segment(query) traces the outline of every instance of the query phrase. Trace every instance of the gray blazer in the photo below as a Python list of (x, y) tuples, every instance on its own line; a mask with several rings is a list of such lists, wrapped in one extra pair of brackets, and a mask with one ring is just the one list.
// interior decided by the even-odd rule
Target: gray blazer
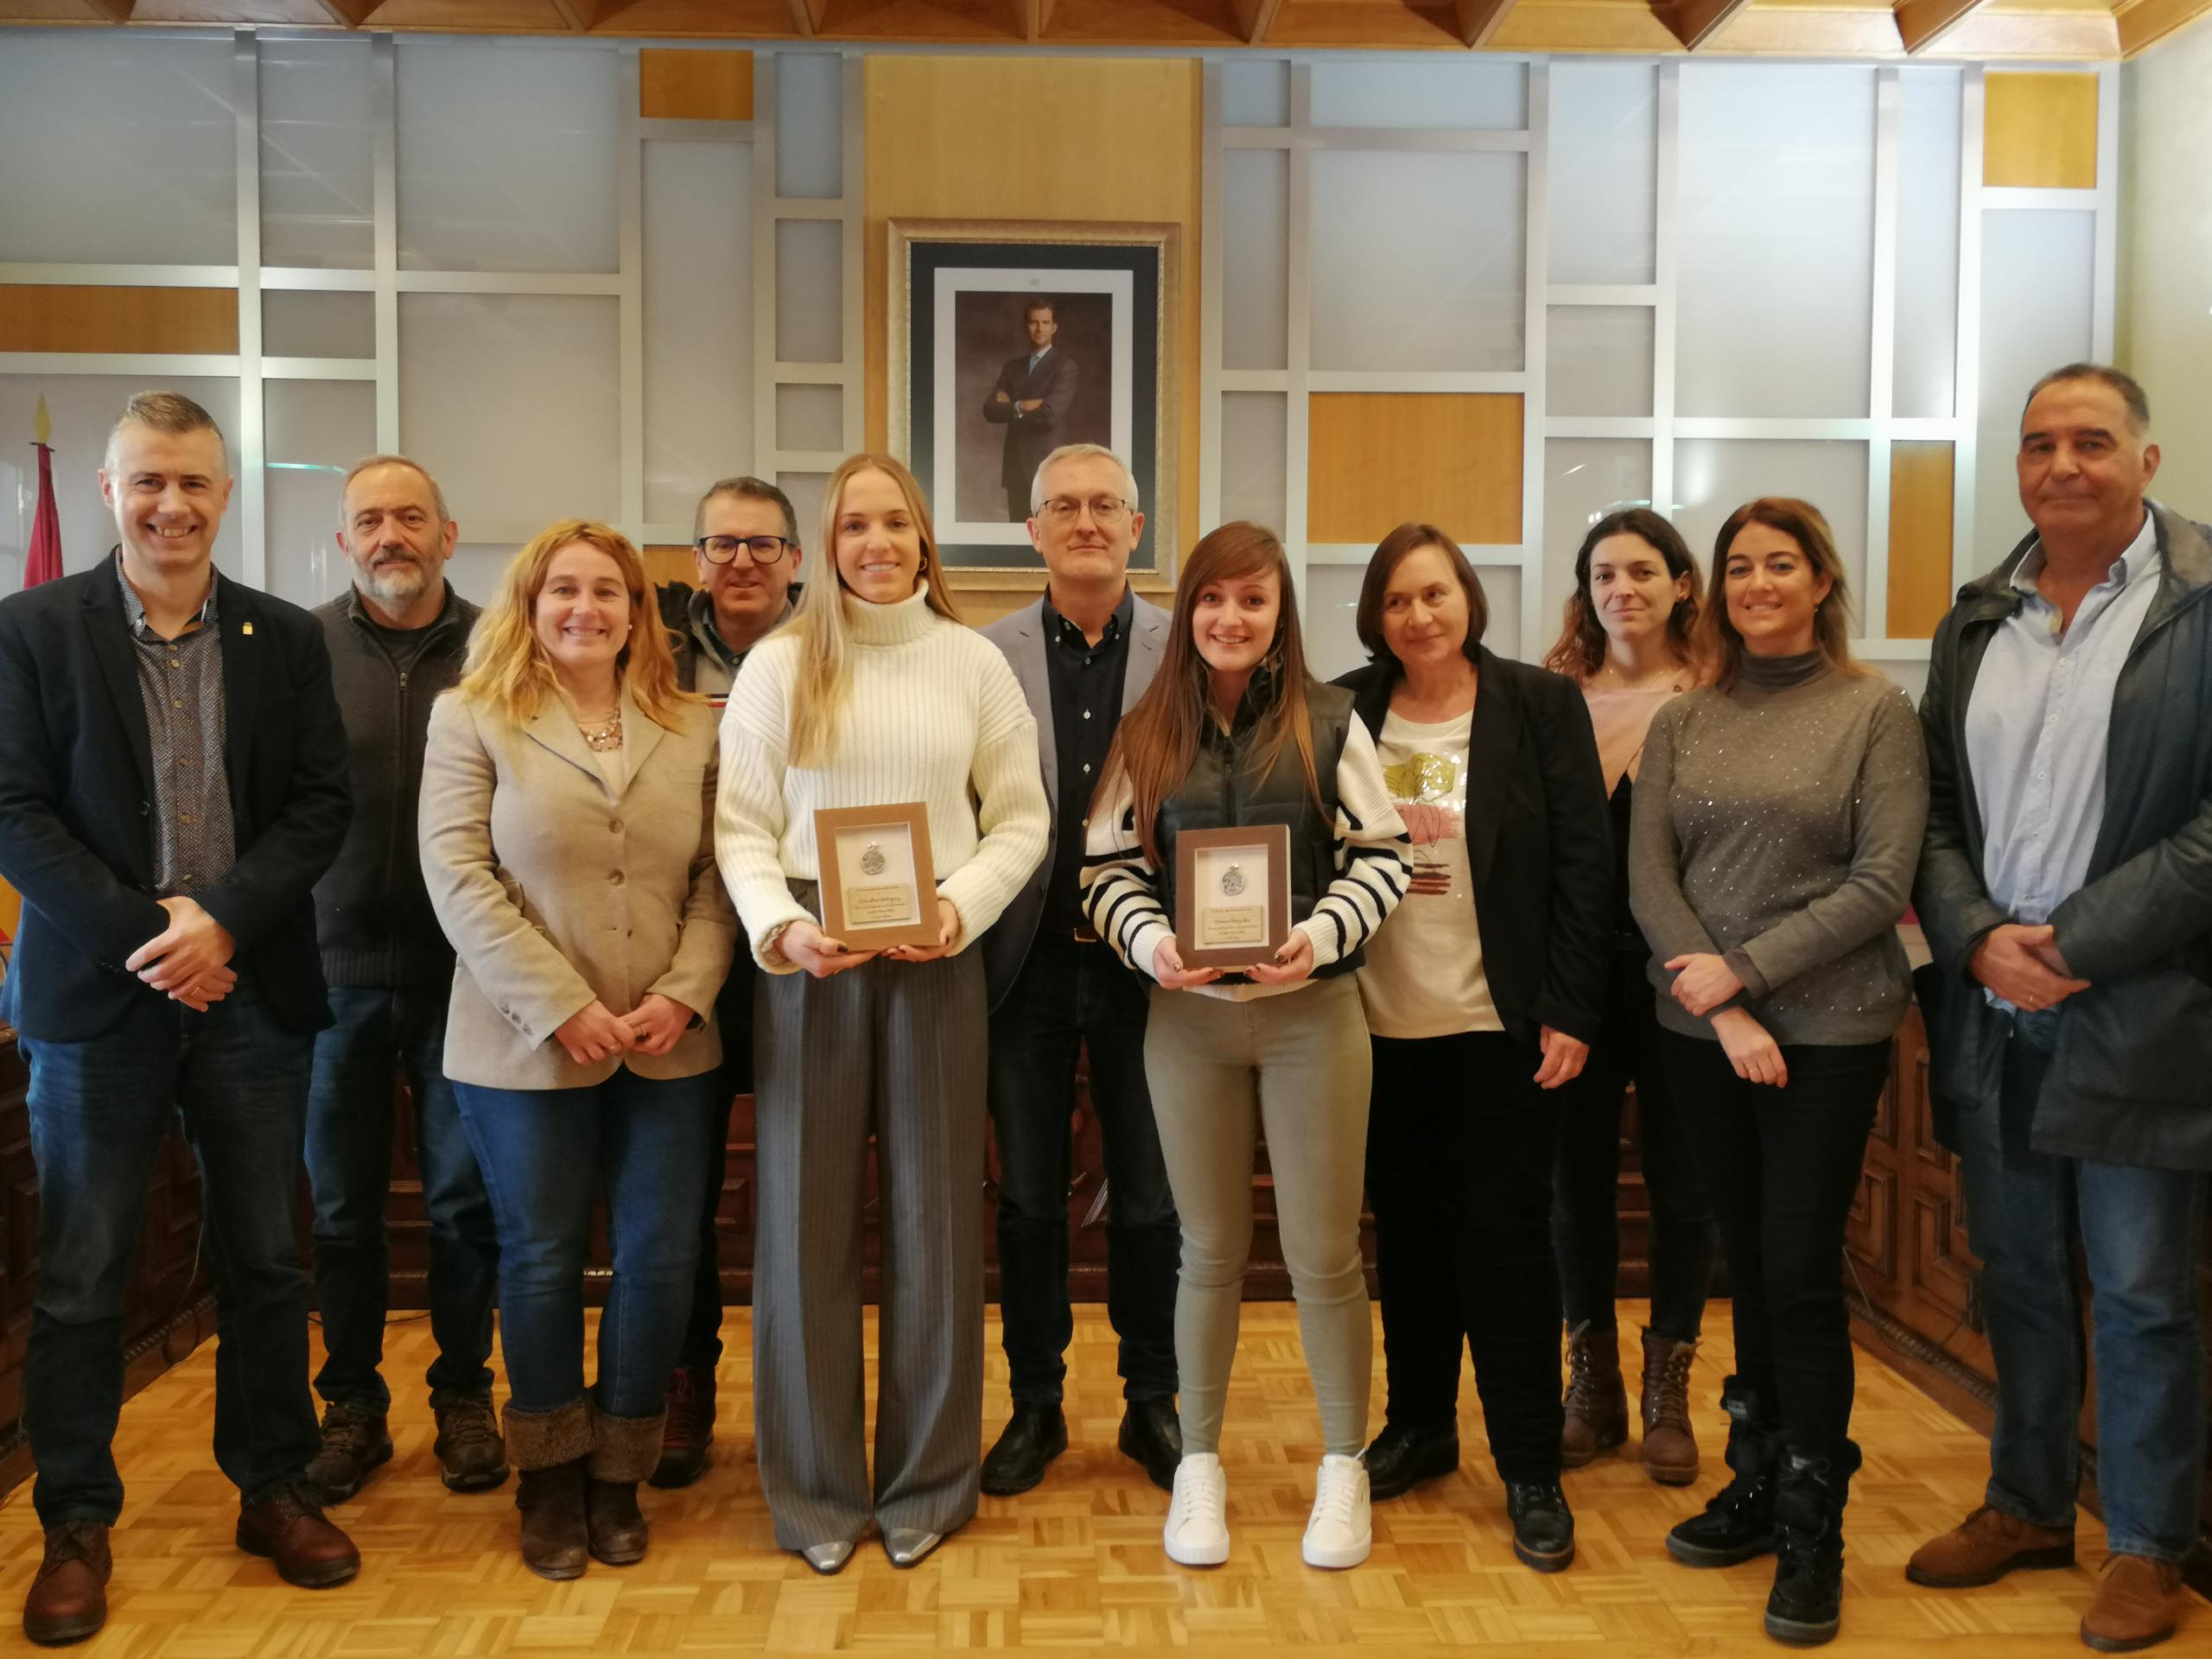
[[(457, 952), (444, 1064), (453, 1081), (508, 1089), (562, 1089), (597, 1084), (624, 1064), (642, 1077), (669, 1079), (696, 1076), (721, 1064), (721, 1039), (710, 1014), (732, 961), (736, 923), (715, 863), (713, 832), (718, 760), (715, 714), (704, 702), (683, 704), (680, 730), (669, 731), (641, 714), (626, 690), (622, 702), (628, 776), (620, 796), (612, 791), (563, 702), (553, 700), (524, 728), (449, 692), (432, 709), (422, 785), (419, 830), (424, 878), (436, 916)], [(590, 1066), (575, 1065), (552, 1033), (595, 998), (620, 1015), (653, 991), (694, 1010), (696, 1020), (666, 1055), (612, 1057)]]
[[(1043, 599), (979, 630), (1005, 655), (1037, 721), (1041, 772), (1052, 818), (1044, 857), (1033, 875), (980, 942), (986, 963), (989, 1007), (995, 1011), (1004, 1001), (1029, 952), (1043, 912), (1060, 828), (1058, 823), (1057, 734), (1054, 731)], [(1126, 715), (1149, 686), (1162, 661), (1172, 620), (1169, 612), (1135, 596), (1122, 710)]]

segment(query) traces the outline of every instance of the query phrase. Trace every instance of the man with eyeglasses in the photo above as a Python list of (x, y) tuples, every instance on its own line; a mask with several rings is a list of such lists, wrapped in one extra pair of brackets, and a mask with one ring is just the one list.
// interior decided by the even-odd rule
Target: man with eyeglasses
[(696, 511), (693, 547), (698, 586), (670, 582), (658, 588), (662, 620), (670, 630), (682, 689), (716, 696), (726, 695), (747, 652), (787, 617), (796, 600), (801, 549), (794, 511), (786, 495), (773, 484), (751, 476), (722, 480), (711, 486)]
[(1029, 532), (1050, 573), (1046, 596), (982, 631), (1006, 655), (1038, 721), (1041, 766), (1054, 817), (1046, 860), (982, 940), (991, 1010), (988, 1095), (998, 1153), (997, 1233), (1004, 1347), (1009, 1364), (1012, 1417), (982, 1465), (982, 1491), (1004, 1496), (1033, 1488), (1068, 1443), (1061, 1397), (1072, 1322), (1068, 1288), (1071, 1121), (1078, 1046), (1088, 1053), (1090, 1109), (1103, 1136), (1106, 1178), (1109, 1318), (1117, 1335), (1126, 1404), (1118, 1444), (1161, 1489), (1171, 1490), (1181, 1454), (1173, 1334), (1180, 1235), (1142, 1065), (1147, 991), (1084, 921), (1077, 886), (1091, 797), (1119, 719), (1147, 688), (1162, 659), (1170, 628), (1168, 613), (1135, 597), (1126, 575), (1144, 525), (1134, 480), (1120, 457), (1096, 445), (1069, 445), (1050, 452), (1033, 476)]
[[(693, 546), (698, 587), (671, 582), (658, 588), (661, 618), (670, 634), (682, 688), (719, 698), (727, 695), (751, 648), (786, 619), (797, 600), (802, 553), (793, 506), (774, 484), (748, 475), (722, 480), (710, 486), (696, 511)], [(715, 1419), (722, 1303), (716, 1226), (725, 1180), (729, 1111), (736, 1095), (752, 1089), (752, 956), (742, 939), (714, 1012), (722, 1037), (723, 1061), (715, 1085), (718, 1104), (709, 1145), (702, 1149), (709, 1170), (690, 1320), (667, 1393), (664, 1447), (651, 1484), (665, 1489), (690, 1485), (709, 1469)]]

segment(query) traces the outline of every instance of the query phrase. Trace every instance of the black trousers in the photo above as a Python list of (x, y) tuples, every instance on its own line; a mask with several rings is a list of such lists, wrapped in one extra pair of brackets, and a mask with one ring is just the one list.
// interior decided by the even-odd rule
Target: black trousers
[(1541, 1060), (1536, 1045), (1504, 1033), (1477, 1033), (1415, 1040), (1372, 1038), (1374, 1065), (1366, 1177), (1375, 1224), (1388, 1385), (1387, 1421), (1395, 1426), (1427, 1428), (1456, 1419), (1462, 1343), (1471, 1351), (1494, 1463), (1506, 1482), (1557, 1480), (1562, 1426), (1559, 1281), (1548, 1231), (1557, 1104), (1532, 1081)]
[(1847, 1432), (1856, 1384), (1844, 1287), (1844, 1227), (1861, 1174), (1868, 1134), (1890, 1065), (1891, 1044), (1782, 1046), (1789, 1081), (1780, 1089), (1738, 1078), (1719, 1042), (1666, 1032), (1662, 1040), (1669, 1083), (1694, 1128), (1700, 1166), (1726, 1251), (1732, 1278), (1737, 1376), (1770, 1407), (1790, 1447), (1815, 1456), (1839, 1457)]
[[(715, 1014), (723, 1044), (723, 1058), (715, 1079), (715, 1101), (710, 1143), (702, 1149), (709, 1176), (703, 1209), (698, 1219), (700, 1239), (690, 1313), (677, 1363), (682, 1367), (712, 1371), (724, 1351), (720, 1332), (724, 1307), (719, 1271), (718, 1221), (726, 1175), (729, 1120), (735, 1096), (753, 1090), (752, 1024), (753, 974), (745, 963), (734, 967), (717, 1001)], [(739, 950), (750, 949), (741, 937)]]
[(1654, 1001), (1643, 955), (1618, 950), (1613, 956), (1603, 1025), (1581, 1074), (1558, 1091), (1560, 1125), (1554, 1173), (1553, 1245), (1559, 1266), (1566, 1324), (1604, 1335), (1614, 1332), (1619, 1240), (1618, 1205), (1622, 1112), (1627, 1086), (1636, 1085), (1643, 1179), (1648, 1197), (1651, 1330), (1675, 1341), (1694, 1341), (1700, 1334), (1714, 1253), (1715, 1230), (1687, 1122), (1667, 1082)]

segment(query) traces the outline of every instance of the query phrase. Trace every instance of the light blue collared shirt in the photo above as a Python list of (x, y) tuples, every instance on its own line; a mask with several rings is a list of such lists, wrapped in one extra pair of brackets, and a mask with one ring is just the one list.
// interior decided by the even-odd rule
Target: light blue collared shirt
[(1992, 900), (2022, 925), (2040, 925), (2085, 883), (2104, 815), (2108, 736), (2115, 685), (2158, 592), (2159, 567), (2154, 517), (2146, 512), (2143, 528), (2103, 581), (2087, 594), (2063, 633), (2060, 609), (2037, 589), (2045, 557), (2040, 542), (2028, 549), (2011, 580), (2023, 603), (1992, 637), (1973, 689), (1964, 722), (1967, 753), (1985, 833), (1983, 874)]

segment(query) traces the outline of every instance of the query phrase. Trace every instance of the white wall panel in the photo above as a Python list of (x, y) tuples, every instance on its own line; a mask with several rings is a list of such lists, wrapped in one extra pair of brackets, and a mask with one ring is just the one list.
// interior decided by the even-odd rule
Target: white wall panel
[(1222, 399), (1221, 522), (1245, 520), (1262, 524), (1280, 536), (1286, 534), (1287, 397), (1282, 393), (1229, 393)]
[(1354, 54), (1319, 60), (1313, 68), (1312, 124), (1316, 127), (1416, 129), (1420, 128), (1516, 130), (1527, 124), (1526, 68), (1516, 60), (1454, 55), (1412, 59)]
[(1548, 277), (1556, 283), (1647, 283), (1656, 279), (1656, 69), (1649, 63), (1562, 60), (1549, 67), (1551, 229)]
[(1228, 149), (1222, 156), (1223, 182), (1222, 245), (1224, 302), (1221, 318), (1223, 365), (1237, 369), (1283, 369), (1287, 361), (1288, 228), (1289, 153), (1285, 149)]
[(267, 567), (270, 590), (295, 603), (314, 606), (341, 591), (350, 581), (349, 566), (334, 541), (342, 512), (341, 481), (354, 462), (374, 452), (374, 386), (369, 382), (271, 381), (264, 385)]
[(699, 495), (714, 480), (754, 469), (751, 149), (741, 144), (648, 141), (644, 146), (645, 511), (649, 522), (689, 522)]
[(374, 296), (367, 292), (264, 289), (261, 295), (264, 355), (274, 357), (326, 357), (365, 359), (376, 356)]
[(1851, 442), (1686, 440), (1676, 443), (1675, 480), (1679, 508), (1673, 519), (1710, 575), (1713, 565), (1714, 537), (1729, 514), (1745, 501), (1762, 496), (1793, 497), (1810, 502), (1828, 522), (1851, 594), (1854, 638), (1868, 634), (1863, 613), (1867, 523), (1867, 445)]
[(473, 521), (540, 525), (568, 516), (608, 520), (620, 517), (618, 308), (611, 296), (408, 294), (399, 302), (400, 436), (403, 448), (438, 475), (465, 538)]
[(780, 197), (834, 199), (842, 195), (842, 58), (835, 53), (780, 52), (772, 60), (777, 78), (777, 190)]
[(1983, 278), (1981, 299), (1980, 366), (1974, 569), (1993, 567), (2030, 529), (2018, 496), (2015, 466), (2023, 410), (2029, 391), (2044, 372), (2092, 356), (2095, 223), (2091, 212), (2004, 210), (1983, 213)]
[(1955, 412), (1961, 147), (1961, 70), (1909, 66), (1899, 71), (1898, 117), (1897, 267), (1892, 413), (1904, 417), (1943, 417)]
[(1304, 576), (1304, 645), (1311, 673), (1326, 681), (1359, 666), (1369, 659), (1358, 641), (1355, 622), (1358, 598), (1365, 572), (1364, 565), (1309, 564)]
[(843, 353), (843, 226), (835, 220), (782, 220), (776, 223), (776, 348), (779, 360), (785, 362), (840, 362)]
[(47, 34), (10, 29), (0, 37), (0, 261), (236, 264), (237, 136), (232, 93), (233, 50), (229, 40), (181, 39), (111, 29)]
[(1237, 56), (1223, 64), (1223, 121), (1227, 125), (1281, 128), (1289, 125), (1289, 65), (1284, 60)]
[(1692, 62), (1681, 70), (1679, 308), (1676, 410), (1681, 415), (1785, 417), (1866, 416), (1869, 398), (1877, 72), (1871, 67)]
[(613, 272), (618, 266), (617, 182), (620, 110), (619, 60), (613, 48), (531, 50), (506, 42), (402, 39), (397, 46), (397, 88), (398, 258), (402, 270)]
[(260, 144), (262, 261), (268, 265), (367, 269), (372, 262), (374, 212), (372, 116), (372, 46), (367, 39), (264, 40), (259, 45)]
[(1318, 370), (1402, 371), (1446, 370), (1511, 371), (1523, 367), (1525, 328), (1526, 162), (1519, 153), (1323, 151), (1312, 156), (1312, 366)]
[(1653, 410), (1655, 312), (1651, 307), (1552, 307), (1548, 313), (1547, 350), (1547, 414), (1550, 416), (1650, 416)]
[(1652, 445), (1645, 440), (1552, 439), (1545, 443), (1545, 505), (1542, 569), (1544, 639), (1532, 643), (1545, 649), (1556, 632), (1561, 606), (1573, 589), (1574, 558), (1591, 525), (1607, 513), (1624, 507), (1649, 505)]

